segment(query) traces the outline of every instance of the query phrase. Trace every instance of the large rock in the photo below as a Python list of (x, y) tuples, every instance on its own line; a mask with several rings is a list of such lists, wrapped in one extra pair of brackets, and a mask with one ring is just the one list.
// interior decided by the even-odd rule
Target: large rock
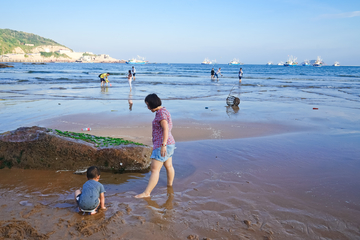
[(151, 161), (150, 159), (152, 148), (148, 146), (131, 144), (112, 147), (97, 147), (92, 143), (86, 142), (82, 140), (57, 135), (54, 130), (33, 126), (35, 127), (23, 127), (13, 131), (0, 134), (0, 167), (15, 167), (27, 169), (73, 170), (84, 169), (94, 165), (99, 167), (103, 170), (119, 172), (148, 172)]
[(13, 68), (13, 66), (5, 64), (1, 64), (0, 62), (0, 68)]

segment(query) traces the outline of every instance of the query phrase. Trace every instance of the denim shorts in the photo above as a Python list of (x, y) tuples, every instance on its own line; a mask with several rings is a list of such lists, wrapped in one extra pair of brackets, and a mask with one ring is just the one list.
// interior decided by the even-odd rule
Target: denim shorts
[(163, 162), (164, 162), (169, 159), (169, 158), (173, 156), (175, 148), (175, 144), (170, 144), (172, 145), (167, 145), (166, 148), (167, 152), (165, 157), (162, 157), (161, 154), (161, 147), (158, 148), (153, 150), (151, 155), (150, 158)]

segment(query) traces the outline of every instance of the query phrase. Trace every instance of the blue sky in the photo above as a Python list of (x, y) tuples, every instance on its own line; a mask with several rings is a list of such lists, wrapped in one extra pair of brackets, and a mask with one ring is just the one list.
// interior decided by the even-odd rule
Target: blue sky
[(64, 1), (36, 0), (31, 1), (15, 0), (4, 2), (0, 17), (0, 27), (37, 34), (54, 40), (76, 51), (89, 51), (97, 54), (104, 53), (119, 59), (127, 59), (141, 55), (151, 62), (174, 63), (200, 63), (206, 57), (219, 63), (229, 63), (234, 57), (247, 64), (264, 64), (269, 61), (275, 62), (286, 61), (289, 55), (297, 56), (299, 63), (306, 59), (313, 60), (319, 55), (328, 65), (338, 61), (343, 65), (360, 65), (360, 0), (335, 0), (301, 0), (215, 1), (189, 0), (145, 1), (141, 0), (133, 1), (76, 1)]

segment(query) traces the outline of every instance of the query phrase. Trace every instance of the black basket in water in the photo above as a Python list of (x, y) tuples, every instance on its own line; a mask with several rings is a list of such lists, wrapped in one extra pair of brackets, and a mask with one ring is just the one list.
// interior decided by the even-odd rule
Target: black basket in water
[(230, 106), (238, 106), (240, 103), (240, 99), (238, 97), (232, 96), (228, 96), (226, 100), (227, 105)]

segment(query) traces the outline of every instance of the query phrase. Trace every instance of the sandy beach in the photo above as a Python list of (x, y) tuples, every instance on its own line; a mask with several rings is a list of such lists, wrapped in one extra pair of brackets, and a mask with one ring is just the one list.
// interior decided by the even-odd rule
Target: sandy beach
[[(341, 172), (341, 168), (348, 168), (347, 163), (342, 163), (337, 175), (326, 172), (323, 166), (326, 161), (338, 165), (337, 154), (351, 142), (340, 134), (322, 144), (317, 144), (329, 136), (322, 129), (316, 130), (314, 126), (319, 119), (300, 124), (294, 124), (285, 119), (283, 124), (274, 123), (235, 121), (231, 124), (227, 121), (211, 121), (212, 116), (216, 118), (217, 113), (210, 117), (200, 117), (202, 121), (191, 118), (174, 118), (174, 135), (178, 141), (174, 164), (176, 171), (174, 188), (167, 188), (165, 183), (166, 176), (163, 170), (159, 183), (150, 199), (133, 199), (134, 194), (141, 192), (146, 185), (149, 174), (119, 174), (103, 173), (100, 180), (106, 187), (106, 204), (109, 209), (94, 216), (81, 215), (77, 210), (73, 200), (73, 191), (81, 186), (86, 179), (84, 175), (78, 175), (65, 171), (49, 171), (10, 169), (2, 169), (0, 205), (2, 209), (1, 226), (2, 237), (10, 236), (14, 239), (76, 239), (80, 238), (99, 239), (204, 239), (316, 239), (320, 237), (326, 239), (355, 239), (359, 237), (358, 204), (359, 192), (350, 190), (359, 183), (343, 179), (358, 179), (355, 172)], [(151, 128), (149, 123), (153, 116), (149, 111), (147, 114), (115, 116), (110, 113), (64, 115), (39, 121), (37, 125), (46, 127), (76, 131), (82, 126), (92, 126), (91, 134), (106, 136), (123, 137), (147, 144), (151, 143)], [(354, 150), (343, 152), (343, 157), (350, 157), (358, 155)], [(329, 118), (329, 113), (318, 113), (320, 118)], [(341, 189), (334, 190), (334, 185), (341, 184)], [(324, 152), (323, 147), (332, 150)], [(173, 113), (178, 109), (171, 107)], [(141, 104), (140, 100), (134, 104)]]
[[(358, 148), (360, 144), (359, 129), (360, 116), (356, 101), (348, 96), (340, 102), (334, 97), (322, 93), (310, 98), (312, 89), (300, 93), (292, 89), (270, 90), (253, 90), (252, 86), (244, 84), (241, 89), (241, 102), (238, 108), (227, 107), (225, 101), (227, 92), (217, 85), (209, 86), (211, 92), (200, 98), (187, 98), (191, 95), (184, 90), (185, 97), (172, 97), (171, 86), (159, 86), (166, 94), (162, 104), (171, 112), (174, 125), (173, 134), (177, 142), (173, 161), (176, 174), (173, 188), (166, 187), (166, 172), (162, 169), (159, 183), (149, 199), (136, 199), (132, 197), (143, 191), (151, 173), (101, 174), (100, 182), (104, 185), (107, 210), (92, 216), (79, 214), (73, 199), (73, 192), (84, 184), (86, 177), (69, 171), (55, 171), (7, 168), (1, 169), (0, 188), (0, 238), (23, 239), (278, 239), (360, 239), (360, 200), (358, 171), (360, 155)], [(146, 107), (142, 97), (153, 91), (154, 87), (144, 84), (140, 74), (131, 95), (115, 81), (105, 92), (97, 84), (80, 88), (69, 84), (3, 85), (0, 103), (3, 121), (0, 125), (2, 132), (13, 130), (21, 126), (38, 126), (77, 132), (84, 128), (92, 128), (86, 133), (102, 136), (119, 137), (151, 145), (151, 122), (154, 116)], [(179, 86), (176, 94), (180, 94), (182, 90)], [(129, 100), (133, 103), (129, 110)], [(207, 95), (213, 95), (210, 101)]]

